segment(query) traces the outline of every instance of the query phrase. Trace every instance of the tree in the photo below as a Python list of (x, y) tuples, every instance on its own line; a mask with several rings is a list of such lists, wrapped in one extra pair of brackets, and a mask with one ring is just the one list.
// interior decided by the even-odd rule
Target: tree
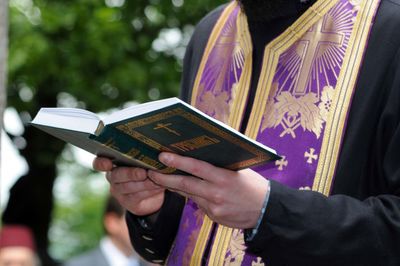
[[(0, 0), (0, 129), (3, 129), (3, 115), (6, 103), (6, 88), (7, 66), (8, 44), (8, 0)], [(0, 152), (1, 150), (1, 133), (0, 131)]]
[[(185, 2), (181, 0), (164, 1), (158, 0), (137, 0), (133, 1), (117, 0), (107, 0), (103, 2), (96, 0), (64, 1), (60, 0), (36, 0), (26, 1), (10, 0), (10, 43), (8, 87), (9, 105), (14, 107), (20, 114), (22, 121), (28, 122), (41, 106), (55, 106), (84, 107), (96, 112), (121, 106), (127, 101), (144, 101), (176, 95), (179, 88), (180, 73), (183, 50), (192, 32), (194, 23), (215, 6), (224, 1), (196, 0)], [(31, 227), (36, 238), (39, 254), (45, 266), (55, 264), (47, 254), (48, 240), (47, 236), (53, 205), (52, 189), (57, 173), (56, 162), (64, 147), (64, 143), (27, 126), (22, 136), (9, 136), (23, 138), (25, 142), (18, 141), (21, 155), (25, 158), (29, 166), (29, 172), (18, 180), (10, 192), (10, 199), (3, 216), (3, 223), (22, 223)]]

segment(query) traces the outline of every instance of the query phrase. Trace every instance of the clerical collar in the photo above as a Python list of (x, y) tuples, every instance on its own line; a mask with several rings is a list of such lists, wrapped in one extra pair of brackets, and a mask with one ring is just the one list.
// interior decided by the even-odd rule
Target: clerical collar
[(309, 8), (318, 0), (282, 0), (282, 10), (279, 10), (279, 14), (275, 15), (276, 16), (271, 15), (267, 17), (262, 21), (255, 21), (248, 17), (248, 23), (249, 27), (252, 37), (253, 44), (256, 49), (258, 45), (260, 49), (263, 49), (263, 46), (285, 30), (289, 26), (293, 23)]

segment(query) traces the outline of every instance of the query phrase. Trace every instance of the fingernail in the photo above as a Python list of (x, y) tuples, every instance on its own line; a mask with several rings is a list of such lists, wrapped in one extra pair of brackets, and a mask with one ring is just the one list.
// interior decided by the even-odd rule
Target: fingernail
[(161, 153), (159, 157), (159, 159), (163, 164), (168, 165), (171, 163), (172, 159), (172, 155), (168, 153)]

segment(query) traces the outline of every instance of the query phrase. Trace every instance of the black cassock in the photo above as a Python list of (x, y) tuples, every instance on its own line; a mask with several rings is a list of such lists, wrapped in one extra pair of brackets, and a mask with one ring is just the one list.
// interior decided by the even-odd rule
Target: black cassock
[[(251, 242), (247, 242), (248, 251), (262, 257), (267, 265), (400, 265), (400, 0), (383, 0), (379, 8), (367, 48), (349, 115), (348, 121), (330, 198), (313, 191), (298, 191), (279, 184), (271, 181), (271, 193), (266, 212), (257, 235)], [(184, 202), (183, 198), (173, 193), (167, 193), (166, 199), (156, 222), (152, 223), (128, 214), (127, 219), (133, 244), (136, 250), (148, 260), (164, 261), (167, 257), (175, 236)], [(265, 22), (248, 22), (254, 47), (253, 56), (253, 70), (249, 103), (251, 104), (258, 80), (265, 45), (282, 32), (299, 17), (307, 6), (295, 3), (292, 8), (288, 8), (285, 16)], [(212, 12), (199, 23), (188, 47), (185, 58), (181, 97), (186, 100), (190, 99), (190, 94), (208, 37), (224, 7), (220, 7)]]

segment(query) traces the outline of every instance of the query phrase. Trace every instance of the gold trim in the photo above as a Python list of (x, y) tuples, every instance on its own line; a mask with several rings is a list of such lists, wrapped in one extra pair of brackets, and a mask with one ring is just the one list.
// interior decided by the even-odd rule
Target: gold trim
[(231, 108), (231, 112), (228, 124), (232, 127), (238, 130), (240, 129), (243, 113), (246, 106), (247, 101), (243, 101), (243, 99), (247, 99), (249, 93), (250, 87), (252, 67), (252, 44), (246, 17), (244, 13), (240, 9), (239, 11), (237, 21), (238, 34), (241, 35), (240, 39), (243, 40), (243, 48), (245, 56), (245, 64), (243, 68), (242, 73), (237, 86), (237, 91)]
[[(309, 29), (331, 9), (340, 0), (319, 0), (312, 6), (291, 26), (282, 34), (266, 46), (264, 54), (263, 64), (255, 98), (255, 100), (246, 130), (246, 135), (254, 139), (257, 137), (262, 119), (266, 106), (266, 102), (269, 94), (272, 87), (272, 83), (280, 55), (285, 51), (303, 36), (305, 32)], [(266, 72), (266, 76), (262, 74)]]
[(205, 248), (212, 228), (213, 222), (207, 215), (204, 215), (203, 223), (199, 233), (195, 248), (193, 252), (193, 256), (191, 257), (190, 266), (201, 266), (202, 259)]
[[(173, 117), (178, 116), (190, 121), (194, 124), (221, 138), (226, 142), (237, 145), (248, 152), (252, 156), (247, 160), (238, 162), (224, 166), (229, 169), (240, 169), (266, 161), (271, 158), (268, 153), (261, 151), (254, 146), (248, 143), (242, 141), (237, 137), (216, 126), (209, 123), (200, 117), (180, 107), (177, 107), (155, 115), (116, 126), (116, 129), (125, 134), (127, 134), (138, 141), (147, 145), (159, 151), (173, 151), (171, 148), (164, 145), (155, 140), (148, 137), (135, 130), (137, 128)], [(162, 165), (158, 165), (154, 164), (154, 169), (161, 169)], [(173, 171), (175, 169), (169, 168), (169, 170)]]
[[(198, 94), (201, 77), (210, 54), (217, 40), (220, 35), (221, 31), (230, 15), (236, 7), (236, 2), (232, 2), (225, 8), (218, 20), (210, 36), (204, 53), (197, 74), (192, 92), (191, 99), (191, 103), (194, 105), (196, 102), (196, 98)], [(202, 257), (208, 240), (210, 235), (213, 223), (209, 218), (209, 217), (205, 215), (196, 244), (191, 260), (190, 265), (191, 266), (201, 265)]]
[(216, 232), (215, 240), (216, 240), (211, 251), (208, 265), (217, 266), (223, 266), (225, 261), (225, 255), (230, 243), (233, 231), (233, 229), (220, 225), (218, 225), (217, 234)]
[(198, 93), (200, 81), (201, 81), (201, 77), (207, 62), (207, 60), (213, 47), (214, 47), (215, 43), (220, 35), (221, 31), (223, 28), (231, 13), (235, 8), (236, 6), (236, 2), (234, 1), (228, 5), (224, 10), (218, 20), (210, 36), (199, 67), (193, 88), (191, 98), (191, 103), (194, 104), (196, 103), (196, 97)]
[[(261, 73), (268, 73), (268, 77), (265, 81), (265, 75), (260, 75), (261, 79), (258, 85), (254, 104), (246, 131), (246, 135), (254, 139), (257, 137), (259, 127), (253, 125), (260, 125), (266, 104), (264, 104), (269, 94), (280, 54), (288, 49), (295, 42), (301, 38), (303, 34), (328, 12), (339, 0), (319, 0), (311, 7), (290, 27), (281, 35), (276, 38), (276, 39), (266, 46), (264, 56), (263, 63), (267, 62), (266, 67), (264, 64)], [(232, 229), (224, 226), (218, 226), (215, 241), (212, 247), (209, 265), (223, 265), (227, 250), (232, 237)], [(228, 231), (230, 234), (225, 236)], [(263, 85), (268, 84), (268, 86)], [(266, 90), (262, 88), (267, 88)]]
[(348, 113), (348, 109), (350, 108), (351, 100), (356, 83), (361, 63), (374, 17), (377, 9), (379, 5), (379, 1), (361, 1), (360, 9), (358, 12), (352, 35), (349, 42), (349, 50), (346, 54), (341, 72), (338, 79), (337, 86), (340, 90), (336, 89), (336, 101), (328, 120), (332, 123), (327, 123), (326, 126), (320, 153), (320, 160), (316, 172), (316, 176), (314, 180), (313, 189), (318, 191), (326, 195), (329, 195), (339, 155), (345, 125)]

